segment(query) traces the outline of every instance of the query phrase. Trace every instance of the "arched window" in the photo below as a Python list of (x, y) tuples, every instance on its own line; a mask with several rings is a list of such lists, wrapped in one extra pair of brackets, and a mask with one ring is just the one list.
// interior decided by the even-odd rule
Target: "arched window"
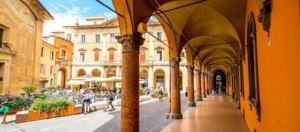
[(257, 113), (259, 117), (258, 119), (260, 122), (260, 109), (259, 90), (258, 72), (257, 49), (256, 32), (256, 28), (255, 21), (253, 13), (251, 13), (248, 18), (248, 22), (247, 39), (247, 45), (248, 63), (249, 89), (249, 98), (248, 98), (251, 105), (252, 105), (257, 109)]

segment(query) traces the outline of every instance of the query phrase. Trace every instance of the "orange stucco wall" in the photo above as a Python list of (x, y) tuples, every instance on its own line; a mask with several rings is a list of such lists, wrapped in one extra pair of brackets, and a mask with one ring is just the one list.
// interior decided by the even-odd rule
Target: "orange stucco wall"
[[(245, 98), (241, 98), (241, 111), (245, 110), (245, 119), (251, 132), (255, 129), (259, 132), (293, 132), (300, 131), (300, 109), (299, 96), (300, 90), (299, 86), (300, 76), (297, 74), (300, 73), (300, 53), (299, 51), (300, 47), (299, 12), (299, 5), (298, 0), (273, 0), (272, 7), (272, 15), (270, 35), (269, 38), (267, 32), (263, 30), (262, 24), (257, 21), (257, 18), (259, 11), (256, 0), (248, 0), (247, 5), (247, 10), (246, 19), (248, 19), (248, 15), (252, 12), (254, 13), (257, 33), (257, 46), (258, 66), (261, 107), (261, 122), (258, 122), (255, 108), (250, 109), (250, 105), (247, 99), (249, 94), (249, 88), (247, 62), (247, 51), (245, 55), (246, 61), (244, 61), (244, 78)], [(268, 44), (270, 40), (273, 41), (269, 47)], [(245, 27), (247, 30), (247, 24), (248, 20), (246, 20)]]
[(67, 48), (66, 47), (67, 53), (67, 60), (70, 62), (72, 62), (73, 50), (73, 43), (71, 43), (71, 42), (61, 38), (57, 37), (55, 37), (54, 40), (54, 45), (59, 48), (59, 53), (56, 54), (56, 58), (59, 59), (61, 54), (61, 50), (62, 48), (66, 49), (65, 48), (64, 46), (61, 45), (65, 45)]

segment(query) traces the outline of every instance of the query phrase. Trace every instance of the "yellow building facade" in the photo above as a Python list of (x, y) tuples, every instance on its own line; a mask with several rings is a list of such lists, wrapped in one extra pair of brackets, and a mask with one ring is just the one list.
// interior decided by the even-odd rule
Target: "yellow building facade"
[(25, 1), (21, 0), (1, 0), (0, 3), (0, 79), (0, 93), (3, 93), (9, 91), (14, 95), (18, 95), (21, 88), (30, 86), (35, 87), (39, 87), (40, 75), (40, 68), (41, 54), (42, 40), (43, 26), (44, 20), (52, 20), (53, 18), (51, 15), (43, 6), (38, 0), (29, 0)]
[(41, 50), (41, 57), (40, 74), (40, 83), (39, 88), (45, 88), (49, 87), (54, 86), (55, 68), (55, 64), (56, 52), (60, 49), (53, 45), (44, 41), (43, 42)]
[[(107, 78), (115, 76), (121, 77), (122, 69), (122, 45), (114, 38), (120, 34), (118, 19), (115, 18), (108, 20), (105, 17), (99, 16), (97, 17), (87, 17), (87, 25), (81, 25), (77, 22), (74, 26), (65, 26), (64, 37), (66, 38), (71, 38), (71, 41), (74, 42), (74, 55), (72, 65), (72, 78), (79, 77), (88, 74), (98, 77)], [(146, 80), (146, 84), (140, 84), (145, 87), (152, 87), (169, 88), (169, 48), (161, 42), (168, 44), (166, 36), (160, 24), (151, 20), (148, 24), (148, 31), (157, 38), (152, 37), (148, 34), (144, 34), (145, 42), (140, 51), (140, 79)], [(181, 65), (181, 76), (185, 78), (187, 71), (185, 67), (187, 60), (183, 58)], [(186, 87), (186, 82), (182, 79), (182, 87)], [(107, 87), (112, 88), (114, 84), (105, 84)], [(116, 84), (117, 87), (121, 87), (121, 84)], [(162, 42), (158, 41), (159, 38)]]

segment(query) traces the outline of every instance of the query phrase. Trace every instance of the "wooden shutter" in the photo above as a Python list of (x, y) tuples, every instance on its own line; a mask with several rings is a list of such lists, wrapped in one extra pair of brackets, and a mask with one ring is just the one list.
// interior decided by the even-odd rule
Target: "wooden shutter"
[(99, 52), (95, 52), (94, 55), (94, 61), (99, 61)]
[(140, 51), (140, 60), (146, 60), (146, 58), (145, 51)]
[(113, 61), (114, 59), (114, 51), (109, 51), (109, 61)]
[(43, 67), (43, 73), (46, 73), (46, 64), (44, 64)]

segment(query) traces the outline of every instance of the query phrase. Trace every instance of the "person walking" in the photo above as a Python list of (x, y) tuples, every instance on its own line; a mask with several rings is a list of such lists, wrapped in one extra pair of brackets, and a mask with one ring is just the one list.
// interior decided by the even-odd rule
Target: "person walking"
[(185, 95), (187, 98), (188, 94), (188, 87), (186, 85), (186, 91)]
[(6, 124), (6, 118), (7, 112), (11, 111), (10, 110), (9, 106), (10, 108), (10, 104), (11, 98), (10, 93), (9, 91), (6, 95), (5, 93), (5, 97), (1, 98), (0, 101), (0, 112), (3, 112), (2, 123), (3, 125)]
[(111, 102), (111, 106), (112, 110), (116, 110), (115, 109), (113, 105), (113, 102), (115, 98), (115, 94), (114, 94), (113, 90), (110, 91), (111, 95), (111, 100), (110, 98)]
[(88, 91), (86, 87), (85, 90), (82, 96), (83, 96), (82, 102), (83, 104), (83, 108), (84, 112), (83, 110), (84, 114), (85, 114), (89, 113), (89, 109), (91, 101), (91, 93), (89, 90)]
[[(107, 111), (108, 108), (111, 107), (112, 99), (113, 101), (113, 96), (111, 92), (108, 92), (106, 95), (106, 101), (107, 99), (106, 108), (105, 107), (104, 111)], [(108, 109), (111, 111), (112, 109), (113, 108)]]
[(161, 88), (159, 91), (159, 100), (162, 101), (164, 100), (162, 100), (163, 98), (163, 92)]

